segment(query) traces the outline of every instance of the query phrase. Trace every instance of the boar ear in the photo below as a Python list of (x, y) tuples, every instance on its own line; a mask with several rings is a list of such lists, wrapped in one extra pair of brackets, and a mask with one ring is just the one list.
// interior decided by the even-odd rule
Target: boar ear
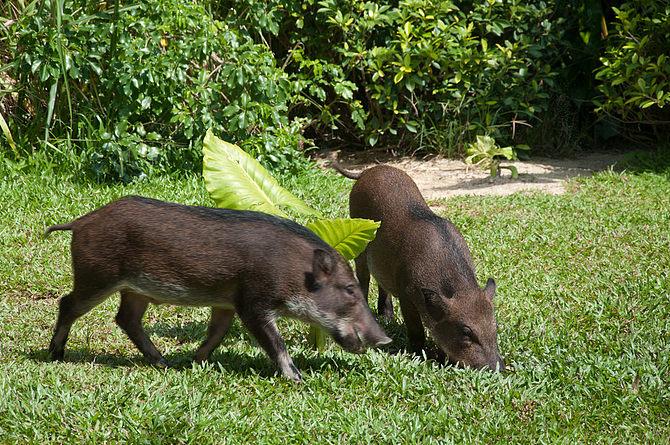
[(335, 267), (335, 260), (329, 252), (321, 249), (314, 249), (313, 266), (313, 271), (314, 283), (319, 284), (328, 279), (332, 274)]
[(493, 278), (489, 278), (486, 285), (484, 290), (485, 294), (489, 297), (489, 299), (493, 300), (496, 292), (496, 284), (494, 279)]

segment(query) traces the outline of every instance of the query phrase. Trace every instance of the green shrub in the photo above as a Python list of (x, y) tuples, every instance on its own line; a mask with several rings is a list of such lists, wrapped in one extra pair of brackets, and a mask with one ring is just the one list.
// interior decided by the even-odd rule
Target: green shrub
[[(39, 149), (93, 171), (100, 178), (131, 178), (153, 169), (200, 169), (200, 141), (208, 128), (237, 144), (273, 170), (294, 171), (309, 164), (303, 156), (303, 134), (319, 146), (393, 147), (406, 152), (420, 150), (458, 155), (480, 135), (490, 136), (501, 146), (529, 145), (548, 154), (569, 154), (623, 130), (616, 120), (663, 124), (669, 120), (665, 106), (670, 97), (669, 69), (670, 7), (660, 0), (609, 3), (605, 10), (599, 0), (544, 0), (533, 2), (518, 0), (402, 0), (391, 2), (362, 2), (351, 0), (148, 0), (144, 2), (65, 0), (31, 2), (12, 0), (0, 6), (0, 60), (7, 63), (0, 71), (0, 109), (19, 150), (10, 149), (14, 158)], [(598, 124), (594, 108), (610, 116)]]
[(602, 81), (598, 88), (603, 96), (596, 101), (599, 111), (619, 116), (626, 121), (647, 121), (653, 124), (655, 120), (669, 121), (670, 113), (661, 111), (670, 101), (670, 6), (665, 0), (646, 0), (634, 2), (626, 2), (619, 8), (613, 8), (616, 15), (614, 29), (607, 42), (606, 50), (601, 58), (602, 65), (596, 72), (596, 78)]
[(361, 2), (350, 0), (330, 0), (298, 2), (272, 1), (260, 3), (248, 0), (241, 2), (216, 2), (216, 8), (233, 16), (241, 28), (253, 29), (253, 22), (264, 16), (268, 24), (261, 32), (298, 84), (301, 92), (298, 110), (312, 119), (319, 139), (335, 137), (369, 146), (380, 143), (398, 145), (406, 149), (422, 149), (454, 153), (477, 134), (489, 133), (505, 142), (512, 142), (512, 127), (518, 121), (532, 120), (537, 113), (546, 109), (557, 72), (551, 64), (560, 58), (562, 33), (560, 28), (566, 20), (556, 15), (555, 2), (462, 2), (423, 0), (404, 0), (397, 3)]
[(256, 44), (246, 35), (213, 18), (201, 4), (186, 0), (151, 0), (143, 2), (119, 2), (114, 6), (83, 0), (52, 0), (30, 4), (12, 28), (15, 44), (10, 50), (13, 59), (9, 75), (16, 81), (21, 111), (13, 114), (14, 135), (23, 141), (24, 148), (42, 146), (52, 137), (70, 142), (80, 154), (83, 161), (98, 177), (129, 179), (152, 168), (199, 169), (202, 137), (210, 127), (234, 142), (239, 142), (264, 163), (287, 169), (304, 161), (297, 148), (300, 138), (300, 125), (287, 119), (287, 103), (295, 88), (282, 70), (276, 67), (273, 54), (263, 45)]

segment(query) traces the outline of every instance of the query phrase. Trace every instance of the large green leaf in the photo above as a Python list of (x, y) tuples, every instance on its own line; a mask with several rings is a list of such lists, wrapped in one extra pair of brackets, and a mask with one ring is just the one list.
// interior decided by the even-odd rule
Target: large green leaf
[(299, 213), (310, 215), (320, 215), (317, 211), (282, 187), (258, 162), (237, 146), (224, 141), (214, 136), (210, 128), (204, 138), (203, 157), (203, 174), (208, 192), (219, 207), (242, 210), (255, 210), (277, 215), (286, 216), (282, 208), (289, 208)]
[[(215, 137), (209, 129), (204, 139), (203, 155), (203, 174), (208, 192), (219, 207), (244, 210), (256, 210), (278, 215), (285, 215), (280, 207), (289, 208), (306, 215), (320, 215), (316, 211), (286, 190), (254, 159), (238, 147)], [(319, 220), (311, 223), (307, 226), (348, 260), (358, 256), (375, 236), (380, 223), (363, 219), (338, 219), (336, 220)], [(327, 335), (320, 327), (312, 326), (307, 337), (308, 343), (320, 350), (325, 348)]]
[(310, 223), (306, 226), (315, 233), (336, 250), (344, 257), (348, 260), (352, 260), (362, 253), (368, 243), (374, 239), (377, 231), (381, 223), (366, 219), (334, 219), (332, 220), (318, 220)]

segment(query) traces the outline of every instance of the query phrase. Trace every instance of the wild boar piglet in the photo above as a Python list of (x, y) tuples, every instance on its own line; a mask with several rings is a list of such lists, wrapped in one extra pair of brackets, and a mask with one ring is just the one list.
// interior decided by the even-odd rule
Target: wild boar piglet
[(116, 321), (146, 358), (153, 364), (166, 366), (167, 362), (144, 331), (141, 321), (149, 303), (189, 306), (206, 306), (212, 308), (207, 337), (195, 354), (196, 361), (206, 360), (223, 339), (236, 314), (285, 377), (297, 381), (302, 379), (289, 356), (275, 321), (281, 314), (323, 327), (346, 351), (361, 352), (368, 346), (382, 345), (391, 341), (374, 319), (352, 270), (345, 259), (307, 228), (289, 220), (257, 212), (187, 206), (139, 197), (125, 197), (66, 224), (49, 227), (46, 233), (58, 230), (72, 230), (71, 252), (74, 278), (73, 290), (60, 300), (58, 318), (49, 349), (51, 358), (57, 360), (63, 359), (65, 346), (72, 323), (118, 290), (122, 294)]
[(414, 181), (404, 172), (391, 166), (381, 165), (370, 168), (359, 174), (348, 172), (335, 163), (333, 167), (346, 177), (357, 180), (350, 194), (350, 214), (352, 218), (366, 218), (381, 222), (376, 237), (356, 260), (356, 273), (367, 299), (370, 275), (376, 279), (379, 288), (378, 311), (382, 317), (393, 319), (393, 307), (389, 294), (398, 298), (407, 331), (410, 348), (418, 354), (425, 346), (424, 324), (450, 362), (464, 366), (502, 370), (505, 366), (497, 344), (497, 328), (493, 300), (496, 288), (495, 281), (490, 278), (483, 289), (478, 285), (470, 252), (461, 234), (449, 220), (439, 217), (429, 208)]

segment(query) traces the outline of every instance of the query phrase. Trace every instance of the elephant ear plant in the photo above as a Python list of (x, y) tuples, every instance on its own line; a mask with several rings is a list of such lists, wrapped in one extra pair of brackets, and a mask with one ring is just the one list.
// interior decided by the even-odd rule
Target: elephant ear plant
[[(303, 201), (285, 189), (263, 168), (261, 164), (235, 145), (224, 141), (213, 135), (209, 129), (203, 141), (203, 174), (207, 190), (218, 207), (242, 210), (253, 210), (286, 217), (286, 209), (313, 219), (306, 226), (341, 254), (346, 260), (351, 260), (358, 256), (374, 238), (380, 223), (365, 219), (321, 219), (319, 212), (309, 206)], [(323, 349), (327, 336), (320, 328), (312, 326), (308, 335), (308, 341), (314, 348)]]

